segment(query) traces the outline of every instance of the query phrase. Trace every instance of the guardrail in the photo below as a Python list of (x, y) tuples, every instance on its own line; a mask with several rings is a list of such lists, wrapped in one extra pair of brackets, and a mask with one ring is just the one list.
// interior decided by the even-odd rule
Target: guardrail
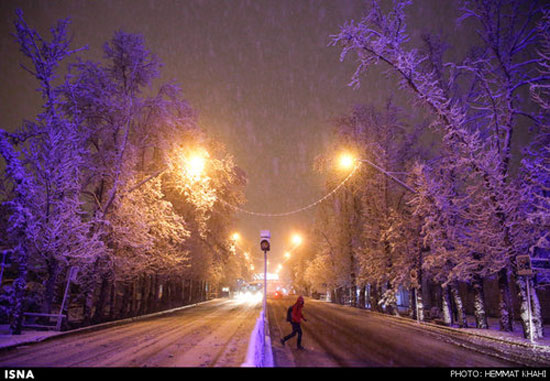
[(273, 356), (267, 321), (264, 310), (262, 310), (253, 330), (249, 342), (246, 360), (240, 367), (273, 367)]
[[(63, 314), (57, 314), (35, 313), (26, 312), (22, 314), (24, 318), (22, 325), (22, 327), (29, 328), (33, 328), (50, 329), (59, 331), (61, 327), (61, 321), (67, 316)], [(55, 326), (51, 325), (37, 324), (33, 322), (28, 322), (28, 318), (49, 318), (48, 321), (52, 323), (51, 319), (55, 317)]]

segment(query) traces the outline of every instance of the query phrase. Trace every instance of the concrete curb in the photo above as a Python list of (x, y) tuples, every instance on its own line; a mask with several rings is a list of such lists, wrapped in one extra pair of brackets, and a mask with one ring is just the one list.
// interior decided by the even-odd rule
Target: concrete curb
[(183, 310), (212, 302), (220, 299), (219, 298), (210, 300), (187, 305), (167, 310), (156, 312), (151, 314), (143, 315), (112, 321), (75, 329), (66, 331), (59, 332), (44, 336), (38, 337), (33, 339), (23, 340), (15, 343), (2, 346), (0, 342), (0, 352), (3, 351), (12, 349), (19, 346), (32, 344), (46, 341), (57, 338), (78, 334), (87, 332), (91, 332), (120, 325), (128, 324), (134, 322), (154, 318), (159, 316), (171, 314)]

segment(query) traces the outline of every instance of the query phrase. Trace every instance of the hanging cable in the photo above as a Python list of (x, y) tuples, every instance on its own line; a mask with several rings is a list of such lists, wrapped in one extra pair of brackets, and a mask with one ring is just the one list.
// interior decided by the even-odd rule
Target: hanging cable
[(323, 202), (337, 192), (351, 178), (357, 169), (359, 165), (355, 165), (353, 169), (347, 177), (337, 186), (330, 192), (321, 198), (305, 206), (291, 211), (280, 213), (267, 213), (251, 211), (232, 205), (221, 199), (219, 201), (225, 205), (239, 212), (255, 216), (270, 217), (281, 217), (299, 213), (312, 208)]

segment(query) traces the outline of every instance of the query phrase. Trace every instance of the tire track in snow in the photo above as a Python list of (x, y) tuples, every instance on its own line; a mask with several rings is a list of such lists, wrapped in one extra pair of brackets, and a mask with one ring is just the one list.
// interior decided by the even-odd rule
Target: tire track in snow
[(201, 362), (196, 365), (209, 367), (220, 366), (240, 366), (245, 358), (250, 335), (252, 332), (256, 320), (259, 315), (261, 305), (252, 306), (243, 305), (235, 307), (237, 313), (229, 318), (224, 314), (219, 314), (216, 320), (206, 326), (207, 332), (200, 336), (200, 340), (193, 345), (188, 351), (181, 352), (179, 356), (175, 356), (168, 366), (181, 366), (201, 358)]
[[(246, 328), (247, 313), (254, 314), (253, 310), (237, 306), (227, 300), (206, 305), (198, 306), (171, 314), (90, 332), (77, 334), (21, 347), (0, 354), (0, 365), (15, 366), (131, 366), (157, 366), (180, 351), (189, 349), (213, 332), (212, 327), (222, 326), (227, 323), (225, 327), (230, 329), (233, 318), (239, 317), (238, 327)], [(218, 354), (216, 362), (220, 360), (229, 344), (226, 343)], [(232, 332), (230, 339), (236, 336), (238, 332)], [(183, 366), (195, 366), (198, 364), (183, 364)], [(248, 336), (244, 343), (248, 344)], [(233, 364), (229, 366), (237, 366), (241, 364)]]
[[(387, 367), (412, 366), (417, 367), (424, 366), (515, 366), (509, 362), (486, 354), (482, 354), (451, 343), (443, 337), (425, 329), (404, 322), (396, 321), (387, 316), (379, 316), (364, 310), (306, 299), (304, 313), (308, 321), (301, 325), (304, 333), (303, 342), (307, 350), (302, 352), (280, 347), (278, 340), (273, 340), (275, 360), (278, 365), (306, 367), (313, 366), (382, 366)], [(287, 299), (280, 302), (272, 301), (269, 306), (274, 310), (270, 316), (286, 316), (286, 307), (293, 303)], [(270, 319), (271, 331), (280, 338), (291, 331), (284, 332), (279, 325), (279, 319)], [(287, 357), (292, 357), (294, 364), (288, 361)], [(284, 310), (281, 315), (280, 309)]]

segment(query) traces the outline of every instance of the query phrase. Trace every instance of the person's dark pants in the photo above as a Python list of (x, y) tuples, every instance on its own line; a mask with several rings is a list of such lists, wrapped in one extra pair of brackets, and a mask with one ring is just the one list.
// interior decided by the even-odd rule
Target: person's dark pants
[(297, 346), (300, 347), (301, 347), (302, 332), (301, 328), (300, 323), (297, 323), (291, 322), (292, 328), (292, 333), (283, 338), (283, 341), (287, 342), (286, 341), (298, 334), (297, 342)]

